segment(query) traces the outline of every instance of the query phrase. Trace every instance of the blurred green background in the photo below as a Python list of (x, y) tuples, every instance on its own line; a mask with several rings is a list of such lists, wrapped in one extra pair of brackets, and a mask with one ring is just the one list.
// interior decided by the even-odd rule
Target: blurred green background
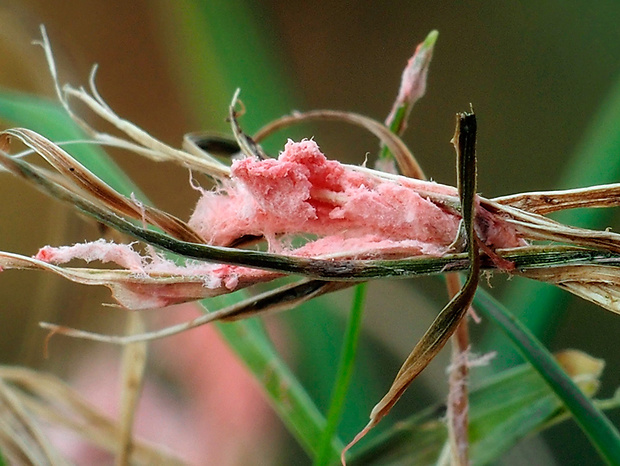
[[(454, 114), (474, 105), (479, 121), (479, 189), (485, 197), (559, 187), (573, 154), (587, 152), (586, 142), (602, 106), (611, 101), (620, 76), (620, 4), (614, 1), (544, 2), (349, 2), (317, 3), (297, 1), (229, 2), (152, 1), (108, 2), (103, 0), (7, 1), (0, 6), (0, 86), (54, 97), (42, 51), (29, 43), (39, 37), (38, 24), (46, 24), (57, 58), (62, 80), (77, 85), (86, 83), (92, 63), (99, 63), (98, 88), (116, 112), (171, 145), (179, 145), (185, 132), (208, 129), (226, 132), (225, 114), (234, 89), (241, 86), (247, 113), (242, 122), (249, 131), (292, 109), (330, 108), (355, 111), (382, 120), (389, 111), (399, 85), (400, 73), (417, 44), (434, 28), (439, 32), (425, 97), (415, 106), (406, 140), (428, 175), (441, 183), (454, 184), (454, 153), (449, 141), (454, 131)], [(34, 273), (2, 273), (0, 291), (2, 297), (0, 361), (66, 369), (66, 362), (42, 361), (43, 333), (35, 324), (42, 319), (84, 326), (104, 315), (111, 329), (122, 322), (122, 311), (99, 308), (99, 302), (109, 300), (106, 291), (87, 289)], [(373, 351), (375, 370), (386, 377), (373, 387), (360, 387), (359, 412), (368, 412), (404, 357), (446, 300), (441, 281), (426, 279), (409, 282), (372, 283), (365, 320), (367, 351)], [(0, 249), (29, 255), (45, 244), (64, 244), (96, 237), (96, 229), (15, 179), (2, 176)], [(610, 395), (620, 380), (620, 318), (575, 298), (554, 302), (553, 325), (545, 325), (544, 338), (551, 350), (576, 347), (608, 362), (602, 395)], [(150, 163), (132, 155), (116, 154), (116, 158), (157, 205), (187, 219), (197, 195), (188, 186), (187, 172), (179, 167)], [(598, 458), (573, 423), (552, 428), (543, 438), (528, 441), (506, 459), (507, 464), (597, 464)], [(328, 157), (358, 164), (377, 150), (377, 141), (361, 131), (337, 124), (321, 124), (280, 135), (267, 146), (274, 154), (288, 137), (314, 137)], [(397, 407), (396, 419), (444, 397), (447, 354), (441, 355)], [(313, 367), (307, 356), (308, 346), (302, 335), (294, 352), (311, 386), (321, 387), (316, 371), (334, 372), (334, 367)], [(315, 329), (328, 338), (311, 351), (324, 353), (323, 362), (337, 361), (338, 328)], [(620, 179), (618, 167), (586, 165), (603, 183)], [(519, 288), (506, 304), (535, 302), (538, 292)], [(507, 282), (500, 275), (492, 280), (494, 296), (521, 285), (517, 279)], [(312, 311), (277, 318), (296, 325), (313, 323)], [(75, 352), (81, 343), (57, 339), (55, 347)], [(348, 308), (346, 295), (334, 298), (342, 317)], [(618, 229), (618, 216), (603, 219), (604, 226)], [(486, 326), (473, 329), (478, 342)], [(488, 338), (486, 349), (502, 343)], [(620, 134), (620, 121), (608, 131)], [(531, 306), (529, 317), (541, 311)], [(360, 424), (342, 428), (354, 432)], [(318, 387), (316, 398), (326, 396)], [(620, 150), (609, 156), (620, 159)]]

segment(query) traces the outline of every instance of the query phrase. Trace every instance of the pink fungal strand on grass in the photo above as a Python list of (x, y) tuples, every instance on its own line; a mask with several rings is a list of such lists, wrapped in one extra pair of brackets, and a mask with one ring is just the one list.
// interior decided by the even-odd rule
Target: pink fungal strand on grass
[(81, 259), (87, 262), (98, 261), (105, 263), (112, 262), (117, 264), (129, 270), (137, 272), (144, 272), (144, 259), (138, 252), (134, 251), (130, 244), (120, 244), (110, 243), (101, 239), (96, 241), (66, 246), (57, 247), (45, 246), (39, 250), (35, 258), (44, 262), (59, 264), (66, 263), (74, 259)]
[(40, 249), (35, 258), (44, 262), (56, 264), (63, 264), (75, 259), (80, 259), (88, 262), (95, 261), (115, 263), (139, 275), (159, 274), (188, 276), (189, 277), (200, 277), (207, 288), (216, 289), (222, 287), (232, 291), (238, 287), (242, 278), (244, 283), (248, 277), (255, 282), (259, 281), (264, 277), (273, 278), (275, 274), (245, 267), (223, 264), (218, 264), (196, 261), (187, 261), (182, 266), (155, 253), (148, 256), (143, 256), (133, 249), (132, 244), (118, 244), (100, 239), (95, 241), (66, 246), (56, 247), (46, 246)]
[[(131, 276), (124, 276), (108, 279), (105, 283), (111, 290), (118, 303), (129, 309), (147, 309), (165, 307), (171, 305), (225, 294), (257, 283), (271, 280), (278, 277), (277, 273), (226, 264), (216, 264), (197, 261), (188, 261), (183, 265), (179, 265), (155, 253), (145, 256), (140, 255), (130, 244), (118, 244), (100, 239), (96, 241), (60, 247), (47, 246), (40, 249), (35, 258), (46, 263), (63, 264), (79, 258), (88, 262), (95, 261), (115, 263), (132, 272)], [(170, 277), (180, 277), (180, 279), (169, 281)], [(74, 281), (84, 282), (78, 278)]]

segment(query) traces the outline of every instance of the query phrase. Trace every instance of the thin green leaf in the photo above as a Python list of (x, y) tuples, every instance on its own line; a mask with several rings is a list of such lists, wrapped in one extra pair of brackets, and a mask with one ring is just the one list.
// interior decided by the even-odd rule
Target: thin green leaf
[(355, 287), (353, 301), (345, 336), (342, 346), (341, 355), (334, 384), (334, 390), (327, 415), (327, 423), (322, 435), (318, 450), (319, 452), (313, 464), (317, 466), (327, 465), (338, 456), (331, 454), (332, 439), (335, 434), (342, 415), (344, 404), (353, 372), (361, 328), (367, 284), (362, 282)]
[(512, 342), (523, 356), (538, 372), (572, 414), (575, 420), (588, 437), (603, 459), (610, 465), (620, 464), (620, 434), (616, 428), (600, 410), (589, 400), (579, 388), (561, 368), (549, 352), (522, 323), (517, 320), (503, 305), (494, 299), (487, 293), (477, 292), (474, 302), (478, 311), (493, 322)]
[[(324, 418), (304, 388), (273, 347), (258, 320), (254, 319), (242, 320), (244, 321), (217, 324), (218, 329), (229, 344), (260, 383), (269, 398), (274, 409), (278, 414), (288, 429), (297, 439), (310, 456), (314, 457), (318, 455), (319, 446), (326, 423)], [(330, 456), (336, 456), (343, 447), (343, 443), (336, 439), (332, 439), (327, 446)], [(230, 295), (217, 298), (224, 303), (232, 303), (234, 298)], [(208, 306), (213, 307), (211, 299)]]

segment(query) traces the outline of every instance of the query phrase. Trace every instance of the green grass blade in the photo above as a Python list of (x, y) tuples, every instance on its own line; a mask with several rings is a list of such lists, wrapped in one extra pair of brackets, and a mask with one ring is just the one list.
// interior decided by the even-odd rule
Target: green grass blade
[[(558, 188), (572, 188), (616, 182), (620, 179), (620, 134), (618, 122), (620, 122), (620, 79), (603, 102), (591, 125), (584, 135), (582, 142), (568, 162), (559, 182)], [(508, 289), (502, 302), (539, 338), (544, 334), (553, 336), (553, 331), (562, 321), (562, 314), (569, 295), (556, 287), (527, 280), (515, 280)], [(577, 209), (560, 212), (554, 218), (563, 223), (594, 229), (606, 228), (614, 211), (610, 209)], [(486, 337), (483, 350), (500, 350), (506, 366), (520, 359), (513, 349), (502, 345), (502, 341), (491, 334)]]
[(366, 282), (355, 286), (352, 307), (342, 347), (340, 359), (334, 384), (334, 390), (327, 415), (327, 422), (319, 443), (318, 453), (313, 464), (317, 466), (326, 465), (338, 457), (332, 453), (333, 439), (342, 415), (344, 404), (352, 377), (360, 333), (367, 287)]
[(538, 372), (572, 414), (575, 420), (604, 460), (609, 464), (614, 465), (620, 464), (620, 434), (616, 428), (602, 412), (592, 403), (562, 369), (548, 351), (525, 326), (516, 319), (504, 306), (489, 295), (479, 290), (475, 298), (474, 303), (478, 312), (493, 322), (512, 342), (523, 356)]
[[(250, 319), (237, 322), (216, 324), (221, 334), (260, 383), (267, 395), (274, 409), (288, 429), (310, 456), (316, 456), (319, 451), (319, 447), (326, 423), (325, 418), (320, 412), (307, 392), (276, 351), (258, 319)], [(330, 456), (336, 456), (343, 447), (343, 443), (336, 439), (330, 439), (325, 447)], [(231, 304), (236, 301), (235, 297), (227, 295), (209, 301), (209, 305), (212, 309), (215, 301), (222, 305)]]
[[(269, 121), (304, 105), (285, 69), (283, 57), (278, 54), (278, 38), (273, 35), (260, 4), (239, 0), (223, 2), (207, 2), (191, 0), (181, 0), (181, 4), (158, 1), (156, 12), (162, 34), (162, 42), (176, 80), (179, 84), (180, 96), (196, 123), (209, 130), (230, 131), (230, 126), (224, 120), (233, 94), (237, 88), (241, 89), (240, 97), (247, 110), (240, 122), (246, 132), (251, 133)], [(333, 381), (333, 352), (328, 349), (339, 344), (340, 334), (333, 335), (335, 314), (330, 300), (314, 300), (292, 313), (288, 313), (281, 318), (296, 341), (303, 346), (304, 351), (296, 362), (300, 380), (304, 381), (307, 391), (319, 406), (323, 406), (329, 397)], [(348, 410), (347, 425), (350, 418), (366, 418), (366, 413), (361, 398), (365, 393), (357, 391), (351, 396), (360, 401), (352, 403), (353, 409)], [(268, 152), (274, 154), (282, 148), (275, 138), (262, 143)], [(302, 437), (313, 438), (316, 425), (308, 424), (308, 434), (298, 433)], [(286, 135), (295, 138), (298, 133), (292, 131)], [(228, 341), (233, 349), (236, 344), (234, 339)]]
[[(530, 364), (525, 363), (485, 379), (483, 383), (472, 387), (470, 394), (470, 427), (469, 432), (471, 461), (473, 465), (491, 464), (525, 437), (568, 419), (566, 412), (561, 402)], [(393, 466), (405, 464), (434, 465), (447, 439), (447, 429), (443, 418), (446, 407), (432, 406), (411, 416), (380, 435), (352, 454), (348, 462), (349, 466)], [(609, 400), (595, 400), (596, 405), (605, 410), (620, 407), (620, 397), (616, 396)], [(478, 373), (475, 369), (472, 374), (475, 378)]]
[(195, 120), (210, 129), (229, 130), (229, 125), (224, 121), (232, 96), (237, 88), (241, 89), (240, 97), (247, 110), (242, 122), (247, 133), (251, 133), (267, 122), (289, 112), (300, 105), (301, 99), (295, 96), (294, 87), (284, 70), (283, 61), (278, 55), (277, 38), (269, 34), (270, 30), (265, 20), (266, 16), (260, 4), (241, 0), (231, 0), (224, 2), (181, 0), (177, 3), (157, 2), (159, 11), (160, 23), (164, 36), (170, 35), (172, 40), (164, 40), (163, 45), (168, 47), (168, 56), (181, 87), (187, 108), (193, 111)]

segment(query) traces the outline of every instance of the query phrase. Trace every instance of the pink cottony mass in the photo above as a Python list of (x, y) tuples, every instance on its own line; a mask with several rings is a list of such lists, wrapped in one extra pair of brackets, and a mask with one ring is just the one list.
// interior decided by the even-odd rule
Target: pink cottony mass
[[(457, 236), (461, 216), (456, 210), (428, 198), (429, 193), (458, 199), (456, 189), (439, 184), (402, 177), (384, 177), (378, 172), (352, 167), (327, 159), (313, 140), (289, 141), (278, 159), (246, 158), (233, 163), (230, 177), (216, 190), (203, 193), (188, 224), (210, 245), (233, 246), (237, 240), (249, 237), (266, 237), (271, 251), (298, 257), (350, 258), (397, 257), (445, 254)], [(129, 245), (121, 245), (100, 241), (57, 248), (48, 246), (40, 250), (35, 259), (57, 264), (76, 259), (113, 262), (139, 275), (148, 276), (166, 274), (198, 278), (199, 282), (186, 297), (179, 285), (157, 289), (153, 285), (125, 286), (124, 291), (149, 295), (149, 306), (156, 307), (230, 292), (249, 285), (275, 278), (278, 274), (245, 267), (190, 261), (181, 267), (157, 254), (142, 256)], [(476, 227), (480, 239), (493, 248), (516, 247), (524, 244), (515, 231), (500, 218), (479, 207)], [(305, 236), (310, 238), (304, 245), (295, 249), (290, 244), (293, 236)], [(118, 292), (114, 295), (127, 307), (136, 308), (139, 299), (129, 298), (123, 303)]]
[[(456, 236), (460, 216), (441, 207), (421, 195), (417, 190), (456, 196), (456, 189), (445, 186), (401, 177), (390, 180), (366, 172), (356, 171), (336, 161), (327, 160), (313, 140), (305, 140), (297, 143), (289, 141), (278, 159), (261, 160), (248, 158), (235, 162), (232, 167), (232, 177), (219, 192), (206, 192), (199, 201), (189, 223), (197, 231), (211, 244), (226, 245), (245, 235), (266, 236), (273, 250), (281, 250), (277, 235), (313, 234), (324, 237), (290, 253), (297, 255), (317, 255), (343, 253), (352, 256), (402, 250), (401, 253), (437, 255), (444, 253)], [(495, 221), (499, 228), (492, 238), (483, 235), (483, 239), (495, 247), (512, 247), (522, 244), (512, 229)]]

